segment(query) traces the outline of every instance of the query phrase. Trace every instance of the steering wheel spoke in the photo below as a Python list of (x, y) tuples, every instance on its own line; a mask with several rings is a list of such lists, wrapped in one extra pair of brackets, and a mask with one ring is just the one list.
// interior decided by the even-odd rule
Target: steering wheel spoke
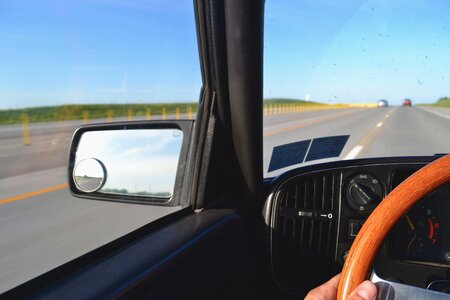
[(378, 295), (377, 299), (396, 300), (402, 299), (419, 300), (423, 299), (438, 300), (446, 300), (450, 299), (450, 294), (435, 291), (421, 288), (395, 282), (388, 281), (381, 278), (374, 272), (373, 272), (371, 277), (371, 281), (377, 286), (378, 291)]

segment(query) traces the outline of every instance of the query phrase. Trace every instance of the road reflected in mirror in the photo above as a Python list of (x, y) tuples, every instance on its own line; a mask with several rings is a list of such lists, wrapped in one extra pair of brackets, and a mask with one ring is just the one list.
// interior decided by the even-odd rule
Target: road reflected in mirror
[[(91, 131), (83, 134), (80, 140), (76, 154), (75, 167), (87, 160), (93, 159), (102, 163), (107, 176), (102, 186), (99, 186), (98, 193), (134, 196), (163, 198), (168, 199), (172, 196), (174, 187), (183, 137), (182, 131), (178, 129), (135, 129), (127, 130), (118, 130)], [(77, 167), (74, 171), (76, 177)]]

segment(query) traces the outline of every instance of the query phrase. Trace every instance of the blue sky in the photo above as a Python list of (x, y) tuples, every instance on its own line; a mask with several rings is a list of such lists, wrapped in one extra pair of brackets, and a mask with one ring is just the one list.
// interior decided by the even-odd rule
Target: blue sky
[[(0, 108), (11, 108), (72, 103), (111, 103), (197, 101), (201, 82), (192, 1), (136, 0), (84, 0), (60, 1), (41, 0), (37, 1), (0, 1)], [(443, 96), (450, 96), (450, 38), (449, 1), (404, 1), (372, 1), (266, 0), (264, 97), (304, 98), (308, 94), (310, 99), (329, 103), (350, 102), (372, 102), (384, 97), (394, 104), (407, 96), (417, 102), (433, 102)]]
[(392, 104), (399, 104), (403, 98), (410, 98), (417, 102), (433, 102), (441, 97), (450, 95), (450, 20), (448, 16), (450, 9), (450, 2), (446, 0), (436, 1), (421, 0), (417, 1), (402, 0), (388, 1), (375, 0), (371, 1), (351, 1), (289, 0), (287, 1), (266, 1), (265, 48), (265, 97), (285, 97), (304, 98), (306, 94), (313, 100), (328, 102), (372, 102), (382, 98), (388, 99)]
[(81, 0), (59, 1), (42, 0), (38, 1), (0, 1), (0, 108), (71, 103), (125, 103), (130, 102), (193, 101), (198, 99), (201, 82), (192, 0), (175, 1), (105, 0)]

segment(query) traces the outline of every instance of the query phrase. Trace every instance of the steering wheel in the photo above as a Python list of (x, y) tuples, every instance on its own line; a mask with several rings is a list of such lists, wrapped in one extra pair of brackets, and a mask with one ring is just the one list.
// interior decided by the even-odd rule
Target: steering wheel
[[(338, 287), (337, 299), (344, 300), (349, 296), (352, 291), (370, 275), (374, 258), (382, 242), (388, 233), (398, 220), (417, 202), (425, 196), (450, 180), (450, 154), (433, 162), (417, 171), (398, 186), (376, 207), (362, 227), (353, 243), (345, 262)], [(450, 295), (442, 293), (391, 282), (385, 281), (379, 278), (371, 279), (376, 283), (379, 295), (388, 293), (388, 299), (449, 299)]]

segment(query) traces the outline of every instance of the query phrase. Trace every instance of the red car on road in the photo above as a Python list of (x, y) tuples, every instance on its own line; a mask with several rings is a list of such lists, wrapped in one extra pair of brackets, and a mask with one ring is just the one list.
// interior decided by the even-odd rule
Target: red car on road
[(412, 101), (409, 99), (404, 99), (403, 102), (403, 106), (412, 106)]

